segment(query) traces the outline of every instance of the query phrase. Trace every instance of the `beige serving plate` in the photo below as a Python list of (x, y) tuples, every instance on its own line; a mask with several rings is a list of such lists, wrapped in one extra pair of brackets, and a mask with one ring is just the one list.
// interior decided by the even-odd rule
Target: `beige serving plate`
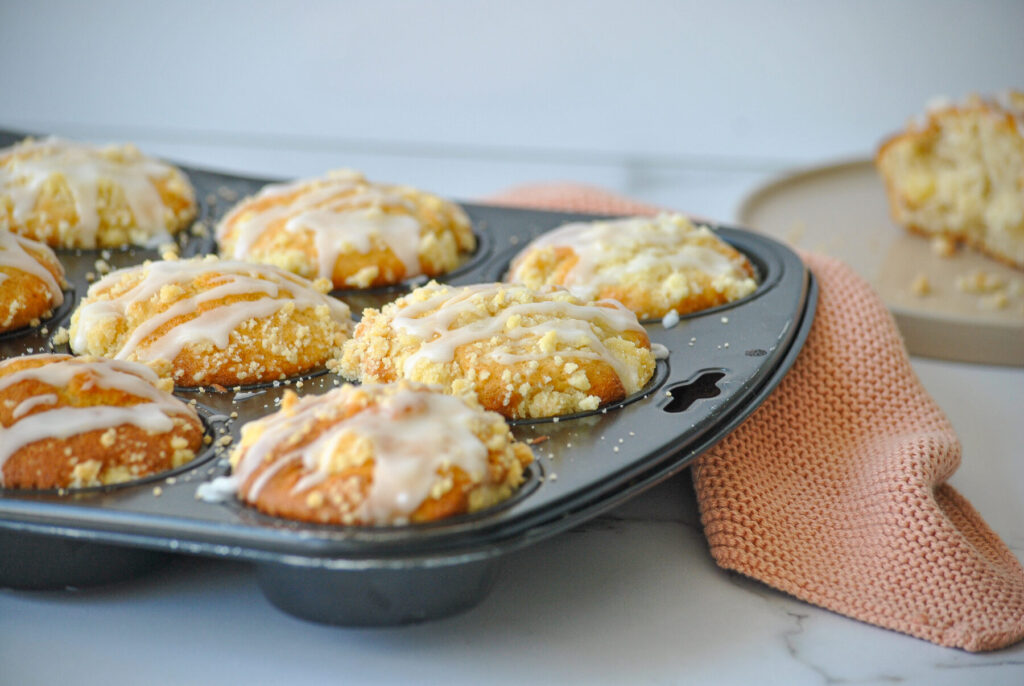
[[(737, 221), (744, 226), (762, 231), (793, 245), (843, 259), (872, 284), (893, 314), (912, 354), (950, 360), (1024, 367), (1024, 271), (1011, 268), (963, 248), (950, 257), (938, 256), (928, 239), (906, 233), (890, 220), (884, 186), (871, 160), (861, 159), (800, 170), (765, 184), (747, 195), (737, 211)], [(958, 279), (980, 272), (1004, 284), (1005, 302), (1000, 306), (997, 293), (966, 292), (957, 286)], [(923, 295), (913, 289), (914, 280), (924, 277), (931, 291)]]

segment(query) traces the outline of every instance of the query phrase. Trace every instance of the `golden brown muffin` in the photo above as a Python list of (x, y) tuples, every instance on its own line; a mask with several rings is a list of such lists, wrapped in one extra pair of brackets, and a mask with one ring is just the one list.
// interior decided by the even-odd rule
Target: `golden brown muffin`
[(876, 165), (884, 179), (893, 220), (913, 232), (966, 244), (1009, 265), (1024, 269), (1024, 92), (1011, 91), (990, 100), (973, 96), (960, 106), (940, 103), (932, 106), (924, 118), (911, 123), (906, 130), (884, 142), (876, 156)]
[(647, 335), (634, 314), (615, 301), (584, 302), (562, 289), (533, 290), (520, 285), (494, 284), (454, 287), (431, 283), (377, 310), (367, 309), (345, 349), (339, 368), (341, 375), (366, 382), (389, 382), (402, 378), (438, 385), (455, 394), (475, 393), (483, 407), (511, 418), (537, 418), (593, 410), (640, 390), (652, 376), (656, 364)]
[(468, 217), (459, 206), (435, 196), (409, 187), (369, 182), (362, 175), (351, 171), (335, 171), (322, 178), (268, 186), (255, 196), (244, 200), (223, 218), (216, 231), (220, 254), (237, 259), (272, 264), (305, 277), (330, 279), (337, 290), (391, 285), (417, 275), (438, 276), (455, 268), (476, 246)]
[(38, 141), (30, 139), (0, 151), (0, 227), (46, 243), (52, 247), (75, 248), (117, 247), (132, 244), (155, 247), (170, 240), (172, 234), (188, 226), (196, 212), (194, 191), (182, 172), (171, 165), (146, 157), (131, 145), (111, 146), (100, 148), (53, 138)]
[(169, 259), (115, 271), (94, 284), (73, 315), (69, 333), (71, 349), (76, 353), (153, 363), (160, 371), (169, 366), (174, 382), (181, 386), (253, 384), (281, 379), (321, 367), (336, 354), (352, 329), (348, 306), (325, 294), (330, 285), (324, 281), (313, 283), (272, 266), (222, 260), (209, 256), (184, 260)]
[(677, 314), (687, 314), (737, 300), (756, 290), (753, 267), (744, 256), (719, 238), (707, 227), (696, 227), (684, 215), (664, 214), (657, 217), (638, 217), (566, 224), (536, 238), (513, 260), (507, 280), (534, 288), (549, 285), (563, 286), (588, 298), (610, 298), (618, 300), (642, 318), (661, 318), (673, 310)]
[(534, 459), (530, 447), (514, 440), (505, 421), (495, 413), (485, 411), (474, 401), (443, 394), (439, 389), (403, 381), (388, 385), (342, 386), (323, 395), (302, 397), (287, 391), (279, 412), (246, 424), (231, 459), (240, 498), (267, 514), (310, 522), (353, 525), (389, 525), (431, 521), (479, 510), (507, 499), (523, 481), (523, 469)]
[(181, 466), (194, 458), (202, 443), (203, 427), (193, 409), (170, 394), (171, 380), (158, 378), (151, 369), (136, 363), (64, 355), (47, 354), (19, 357), (0, 362), (0, 485), (9, 488), (73, 488), (120, 483)]
[(62, 304), (64, 300), (62, 289), (66, 287), (63, 268), (51, 249), (43, 244), (6, 231), (0, 231), (0, 333), (18, 329), (51, 315), (54, 308)]

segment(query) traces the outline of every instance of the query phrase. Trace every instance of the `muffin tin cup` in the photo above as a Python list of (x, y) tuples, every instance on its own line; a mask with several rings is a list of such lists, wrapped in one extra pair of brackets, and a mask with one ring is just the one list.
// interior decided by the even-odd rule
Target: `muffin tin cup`
[(121, 582), (142, 576), (166, 564), (171, 555), (149, 549), (101, 544), (80, 540), (74, 537), (52, 533), (33, 533), (15, 528), (0, 528), (0, 548), (3, 552), (0, 562), (0, 588), (11, 588), (21, 590), (55, 590), (98, 586)]
[(489, 594), (498, 576), (500, 565), (494, 557), (465, 556), (438, 560), (428, 567), (403, 565), (387, 566), (376, 565), (368, 569), (334, 569), (290, 563), (261, 563), (257, 565), (257, 581), (266, 598), (278, 608), (292, 615), (314, 622), (348, 626), (386, 626), (416, 623), (457, 614), (475, 606)]
[[(475, 606), (490, 590), (505, 555), (593, 518), (677, 472), (743, 421), (782, 379), (796, 357), (810, 327), (817, 295), (814, 280), (791, 250), (765, 236), (718, 226), (719, 235), (750, 257), (760, 271), (758, 291), (742, 301), (684, 318), (670, 329), (657, 322), (645, 324), (651, 340), (669, 348), (649, 385), (626, 401), (591, 413), (512, 423), (515, 436), (532, 444), (537, 459), (521, 492), (507, 502), (484, 511), (432, 523), (391, 527), (340, 527), (309, 524), (266, 516), (238, 501), (208, 502), (197, 499), (197, 486), (228, 473), (227, 445), (214, 441), (215, 455), (172, 476), (88, 494), (21, 493), (11, 489), (0, 492), (0, 546), (11, 551), (0, 570), (0, 584), (19, 588), (77, 586), (132, 577), (171, 552), (251, 561), (256, 567), (259, 583), (270, 602), (287, 612), (316, 622), (350, 625), (388, 625), (430, 620)], [(486, 250), (460, 271), (437, 280), (459, 285), (500, 279), (516, 249), (540, 233), (569, 221), (590, 220), (597, 216), (463, 204), (479, 235), (486, 234)], [(276, 411), (286, 390), (319, 395), (345, 382), (331, 373), (318, 373), (279, 383), (224, 391), (176, 389), (183, 401), (194, 400), (203, 415), (217, 420), (233, 445), (244, 423)], [(240, 197), (256, 192), (266, 181), (186, 168), (202, 205), (200, 219), (209, 226)], [(77, 251), (62, 257), (78, 299), (84, 296), (97, 251)], [(46, 351), (47, 337), (34, 334), (0, 342), (2, 357)], [(155, 252), (135, 248), (109, 253), (111, 266), (125, 266), (156, 257)], [(209, 236), (187, 236), (182, 255), (201, 254), (214, 248)], [(53, 555), (60, 555), (59, 574), (50, 568)]]

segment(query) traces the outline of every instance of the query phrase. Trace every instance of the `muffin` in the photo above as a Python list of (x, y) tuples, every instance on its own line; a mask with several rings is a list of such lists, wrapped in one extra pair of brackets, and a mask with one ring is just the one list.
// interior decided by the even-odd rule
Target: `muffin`
[(910, 231), (946, 241), (965, 244), (1009, 265), (1024, 269), (1024, 92), (1010, 91), (990, 100), (973, 96), (961, 104), (936, 103), (920, 121), (911, 122), (907, 129), (883, 143), (876, 155), (876, 165), (884, 181), (893, 220)]
[(337, 290), (391, 285), (417, 275), (438, 276), (457, 267), (467, 254), (475, 250), (475, 238), (468, 218), (458, 205), (410, 187), (370, 182), (354, 171), (338, 171), (321, 178), (265, 187), (262, 191), (233, 208), (218, 225), (216, 233), (220, 254), (236, 259), (275, 265), (304, 277), (329, 279)]
[(140, 363), (51, 354), (11, 358), (0, 363), (0, 485), (7, 488), (73, 488), (121, 483), (181, 466), (194, 458), (202, 443), (203, 426), (193, 409), (170, 394), (171, 383)]
[(53, 138), (38, 141), (29, 139), (9, 148), (0, 149), (0, 230), (8, 230), (44, 242), (53, 247), (90, 249), (122, 246), (131, 244), (155, 247), (170, 240), (173, 234), (188, 226), (196, 213), (194, 191), (183, 173), (171, 165), (146, 157), (131, 145), (95, 147)]
[(672, 312), (686, 314), (734, 301), (756, 290), (754, 270), (748, 259), (705, 227), (696, 227), (684, 215), (664, 214), (657, 217), (637, 217), (566, 224), (536, 238), (521, 251), (512, 263), (506, 280), (536, 288), (546, 285), (564, 286), (586, 298), (611, 298), (619, 301), (643, 319), (660, 318)]
[(485, 508), (507, 499), (523, 481), (523, 469), (534, 459), (528, 446), (514, 440), (504, 419), (469, 400), (443, 394), (438, 389), (403, 381), (388, 385), (342, 386), (323, 395), (302, 397), (288, 391), (278, 412), (245, 425), (231, 460), (240, 498), (267, 514), (310, 522), (352, 525), (391, 525), (432, 521)]
[(549, 288), (538, 292), (524, 286), (497, 283), (458, 287), (429, 283), (379, 310), (367, 308), (336, 369), (349, 379), (384, 383), (403, 378), (438, 385), (455, 394), (475, 394), (484, 407), (510, 418), (537, 418), (593, 410), (640, 390), (654, 374), (655, 362), (648, 337), (633, 313), (614, 300), (584, 302), (563, 289)]
[(315, 284), (273, 266), (221, 260), (211, 257), (158, 261), (112, 272), (93, 285), (73, 315), (68, 335), (73, 352), (153, 364), (162, 373), (165, 369), (179, 386), (252, 384), (282, 379), (321, 367), (336, 354), (352, 329), (348, 306), (325, 294), (330, 285), (323, 281)]
[(22, 328), (51, 315), (53, 309), (61, 305), (64, 300), (62, 289), (66, 287), (63, 268), (51, 249), (43, 244), (6, 231), (0, 231), (0, 333)]

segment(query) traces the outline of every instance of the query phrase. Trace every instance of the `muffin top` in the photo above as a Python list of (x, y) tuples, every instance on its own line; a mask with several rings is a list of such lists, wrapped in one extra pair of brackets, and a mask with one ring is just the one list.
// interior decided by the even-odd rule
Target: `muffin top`
[(546, 285), (557, 285), (569, 288), (586, 298), (615, 298), (643, 318), (661, 317), (672, 311), (682, 314), (733, 301), (755, 291), (754, 269), (743, 255), (723, 241), (707, 227), (695, 225), (682, 214), (664, 214), (656, 217), (637, 217), (566, 224), (536, 238), (517, 255), (510, 268), (507, 280), (536, 288)]
[(521, 285), (490, 283), (458, 287), (430, 283), (378, 310), (366, 309), (352, 339), (345, 346), (339, 370), (348, 378), (385, 382), (401, 378), (439, 384), (455, 393), (475, 392), (483, 406), (509, 417), (541, 417), (591, 410), (639, 390), (652, 376), (655, 364), (648, 337), (634, 314), (615, 301), (586, 302), (563, 289), (549, 288), (537, 291)]
[(342, 386), (323, 395), (300, 397), (288, 391), (278, 412), (247, 424), (231, 459), (242, 498), (269, 513), (320, 522), (385, 525), (434, 520), (487, 507), (508, 497), (523, 479), (523, 467), (533, 459), (529, 446), (515, 441), (502, 417), (484, 410), (472, 400), (443, 394), (438, 388), (403, 381), (386, 385)]
[(277, 379), (324, 364), (349, 334), (352, 325), (347, 305), (325, 294), (329, 286), (325, 281), (316, 284), (272, 266), (225, 260), (208, 256), (201, 258), (157, 261), (112, 272), (93, 285), (72, 317), (69, 335), (72, 351), (119, 359), (169, 363), (176, 382), (181, 385), (258, 383)]
[[(142, 475), (150, 455), (162, 450), (168, 452), (166, 467), (175, 466), (193, 457), (200, 444), (202, 428), (194, 409), (171, 395), (171, 380), (160, 378), (149, 368), (139, 363), (55, 354), (20, 356), (0, 362), (0, 485), (52, 487), (93, 485), (122, 481)], [(43, 469), (22, 464), (13, 480), (27, 483), (7, 483), (12, 470), (3, 468), (26, 452), (25, 458), (48, 463)], [(33, 481), (39, 477), (35, 472), (62, 473), (65, 478), (52, 483)], [(100, 470), (114, 453), (122, 453), (125, 459), (118, 462), (115, 469)], [(124, 426), (137, 429), (130, 439), (117, 433)], [(165, 441), (158, 441), (160, 435), (168, 435)], [(173, 442), (173, 434), (181, 438)]]
[(412, 187), (371, 182), (357, 172), (343, 169), (319, 178), (266, 186), (255, 196), (242, 201), (224, 217), (217, 227), (217, 239), (223, 256), (272, 264), (309, 278), (327, 278), (339, 289), (389, 285), (417, 275), (435, 276), (456, 268), (464, 254), (474, 250), (475, 241), (467, 215), (457, 205)]
[(0, 151), (0, 227), (44, 242), (54, 247), (75, 248), (117, 247), (132, 244), (154, 247), (171, 239), (171, 234), (187, 226), (195, 214), (196, 208), (193, 189), (181, 171), (172, 166), (145, 156), (132, 145), (96, 147), (54, 138), (28, 140)]
[(51, 249), (44, 244), (6, 231), (0, 231), (0, 333), (27, 325), (31, 320), (40, 318), (53, 308), (62, 304), (64, 300), (62, 288), (66, 286), (63, 267)]

